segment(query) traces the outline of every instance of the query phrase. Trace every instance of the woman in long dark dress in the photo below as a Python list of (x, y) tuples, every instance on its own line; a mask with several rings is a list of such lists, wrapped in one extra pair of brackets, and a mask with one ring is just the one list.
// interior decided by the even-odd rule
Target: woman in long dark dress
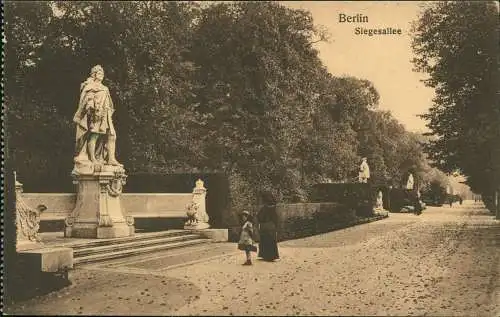
[(259, 225), (260, 242), (259, 243), (258, 257), (260, 257), (267, 261), (273, 261), (279, 258), (279, 254), (277, 244), (277, 230), (278, 218), (276, 210), (276, 206), (271, 194), (267, 193), (263, 195), (263, 200), (264, 206), (260, 210), (257, 217)]

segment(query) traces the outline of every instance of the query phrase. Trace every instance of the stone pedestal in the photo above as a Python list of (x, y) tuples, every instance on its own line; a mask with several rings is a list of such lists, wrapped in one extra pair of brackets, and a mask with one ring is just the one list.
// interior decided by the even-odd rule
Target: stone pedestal
[(73, 268), (73, 248), (60, 247), (56, 248), (46, 248), (29, 250), (19, 251), (19, 257), (23, 268), (28, 269), (31, 271), (39, 272), (52, 273), (62, 272)]
[(207, 223), (197, 222), (199, 223), (191, 224), (185, 224), (184, 227), (185, 230), (198, 230), (211, 228), (209, 227), (211, 226)]
[(210, 239), (214, 242), (228, 242), (229, 240), (229, 229), (204, 229), (200, 230), (193, 230), (194, 232), (199, 234), (206, 238)]
[(133, 217), (125, 215), (120, 200), (123, 186), (126, 179), (125, 170), (120, 166), (115, 166), (104, 165), (100, 166), (96, 166), (91, 173), (85, 174), (73, 172), (74, 183), (78, 185), (77, 198), (75, 208), (70, 216), (65, 219), (65, 237), (86, 238), (112, 238), (132, 236), (135, 231)]
[(208, 223), (209, 217), (206, 211), (206, 196), (207, 190), (204, 186), (204, 182), (200, 179), (196, 180), (196, 185), (193, 191), (193, 196), (192, 201), (187, 207), (187, 212), (188, 220), (185, 225), (183, 229), (190, 230), (208, 229), (210, 226)]

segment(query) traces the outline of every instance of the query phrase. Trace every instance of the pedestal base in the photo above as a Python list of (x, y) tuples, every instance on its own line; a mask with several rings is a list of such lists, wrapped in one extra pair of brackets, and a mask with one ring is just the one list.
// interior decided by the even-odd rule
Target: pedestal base
[(199, 230), (195, 230), (195, 233), (197, 233), (201, 235), (206, 238), (210, 239), (215, 242), (228, 242), (229, 240), (229, 230), (227, 229), (203, 229)]
[(211, 226), (207, 223), (196, 223), (198, 224), (189, 225), (185, 225), (184, 228), (186, 230), (194, 230), (207, 229)]
[(38, 272), (50, 272), (52, 273), (59, 272), (73, 268), (73, 248), (44, 248), (42, 249), (26, 250), (18, 252), (20, 259), (27, 269)]
[(75, 182), (78, 186), (78, 191), (76, 204), (71, 216), (66, 219), (65, 224), (65, 237), (101, 239), (105, 239), (132, 236), (135, 231), (133, 224), (133, 218), (124, 214), (120, 198), (124, 182), (126, 177), (123, 168), (105, 166), (98, 171), (91, 174), (74, 174)]
[(389, 213), (389, 211), (382, 209), (376, 209), (375, 211), (374, 209), (374, 214), (376, 215), (387, 216)]
[(16, 241), (16, 251), (23, 251), (27, 250), (36, 249), (40, 248), (44, 246), (41, 242), (38, 242), (27, 240)]
[(96, 225), (85, 226), (77, 223), (72, 226), (66, 226), (64, 236), (67, 237), (80, 238), (103, 239), (108, 239), (115, 238), (132, 236), (135, 234), (135, 230), (134, 226), (130, 226), (126, 224), (116, 224), (111, 227), (100, 227)]

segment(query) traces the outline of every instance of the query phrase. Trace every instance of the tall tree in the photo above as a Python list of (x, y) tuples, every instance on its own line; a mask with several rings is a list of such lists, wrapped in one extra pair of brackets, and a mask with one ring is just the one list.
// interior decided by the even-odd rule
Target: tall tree
[[(105, 82), (109, 87), (117, 110), (115, 114), (115, 125), (118, 131), (118, 156), (130, 172), (145, 171), (170, 171), (193, 166), (198, 160), (197, 137), (192, 135), (198, 120), (192, 108), (192, 65), (185, 57), (190, 43), (194, 17), (198, 14), (196, 5), (186, 3), (166, 2), (52, 2), (32, 3), (10, 2), (6, 4), (6, 73), (6, 98), (10, 125), (8, 131), (11, 135), (11, 152), (21, 179), (25, 177), (41, 184), (48, 177), (54, 177), (62, 183), (71, 184), (68, 174), (71, 170), (74, 142), (72, 117), (76, 109), (79, 85), (88, 75), (91, 66), (101, 63), (105, 70)], [(46, 186), (46, 190), (62, 190), (58, 188)]]
[(207, 115), (206, 134), (206, 157), (212, 158), (206, 163), (230, 173), (240, 173), (259, 190), (265, 187), (276, 189), (287, 199), (300, 192), (299, 147), (301, 137), (311, 124), (311, 111), (314, 106), (315, 85), (318, 81), (318, 74), (322, 69), (322, 64), (311, 44), (318, 34), (309, 12), (298, 10), (293, 10), (273, 2), (239, 2), (230, 4), (224, 3), (216, 4), (203, 10), (199, 20), (191, 49), (191, 56), (196, 67), (198, 111)]
[(500, 106), (498, 96), (500, 84), (499, 69), (499, 36), (498, 3), (482, 1), (480, 2), (437, 2), (426, 8), (413, 27), (414, 36), (412, 46), (416, 56), (413, 61), (417, 71), (425, 72), (430, 76), (424, 84), (435, 89), (435, 96), (430, 112), (422, 116), (428, 120), (428, 126), (436, 139), (431, 141), (427, 149), (431, 159), (443, 170), (449, 172), (458, 170), (467, 176), (469, 183), (473, 189), (482, 193), (484, 197), (490, 196), (500, 185)]

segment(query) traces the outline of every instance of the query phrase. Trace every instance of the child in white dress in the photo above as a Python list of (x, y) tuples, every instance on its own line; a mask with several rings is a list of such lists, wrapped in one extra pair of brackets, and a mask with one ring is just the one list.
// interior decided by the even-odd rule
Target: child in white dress
[(238, 245), (238, 249), (245, 251), (246, 255), (246, 262), (242, 265), (252, 265), (251, 256), (251, 252), (255, 252), (258, 250), (254, 244), (253, 234), (254, 235), (253, 225), (251, 221), (251, 216), (248, 211), (244, 210), (242, 213), (242, 218), (243, 224)]

